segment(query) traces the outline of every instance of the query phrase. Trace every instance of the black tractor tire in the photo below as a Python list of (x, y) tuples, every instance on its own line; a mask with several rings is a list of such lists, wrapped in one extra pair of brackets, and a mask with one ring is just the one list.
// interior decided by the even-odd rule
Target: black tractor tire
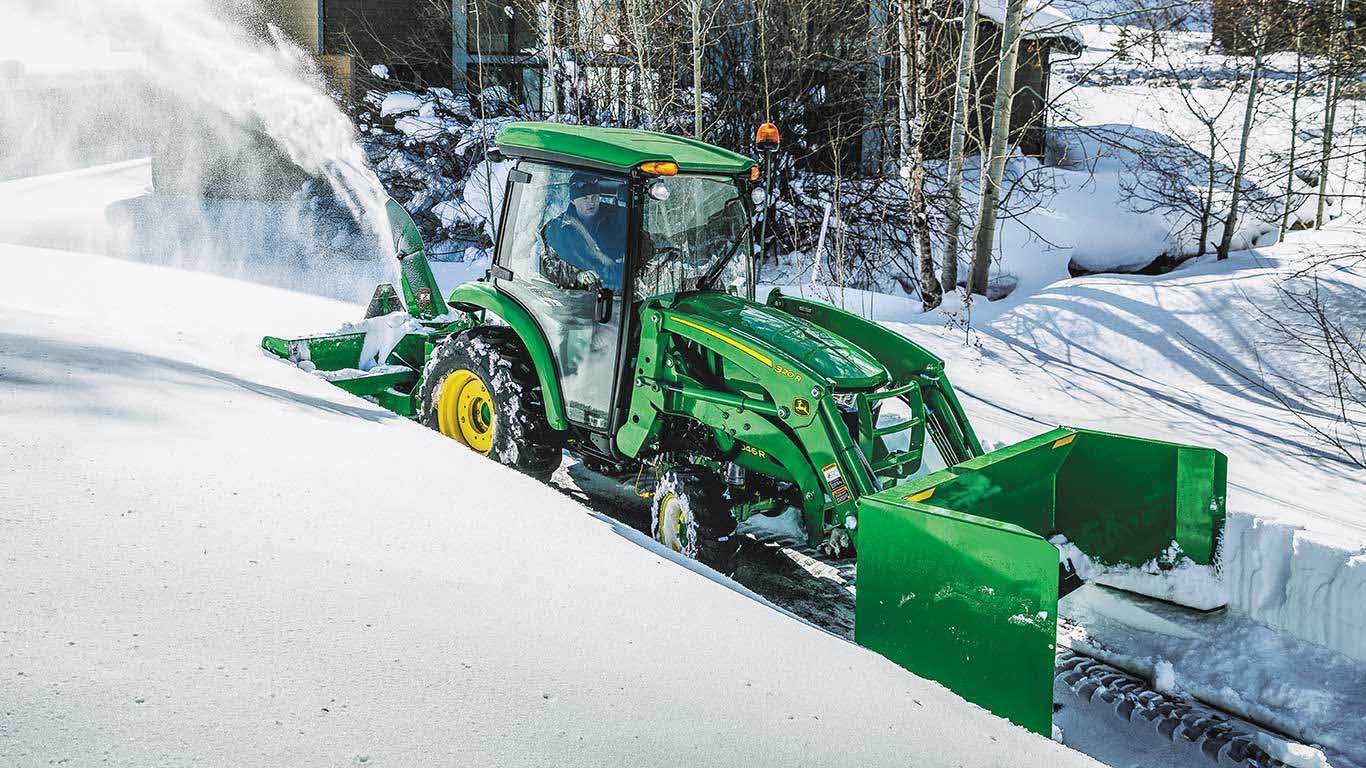
[[(489, 457), (538, 479), (546, 480), (561, 464), (563, 439), (547, 422), (543, 396), (532, 362), (512, 329), (498, 326), (482, 326), (450, 336), (437, 345), (426, 364), (418, 397), (419, 421)], [(459, 391), (448, 392), (443, 408), (442, 392), (448, 387), (468, 388), (470, 393), (462, 399)]]
[(739, 542), (734, 518), (722, 494), (724, 486), (714, 473), (686, 468), (668, 469), (661, 474), (651, 500), (651, 532), (654, 539), (664, 546), (687, 557), (697, 560), (725, 574), (732, 573)]

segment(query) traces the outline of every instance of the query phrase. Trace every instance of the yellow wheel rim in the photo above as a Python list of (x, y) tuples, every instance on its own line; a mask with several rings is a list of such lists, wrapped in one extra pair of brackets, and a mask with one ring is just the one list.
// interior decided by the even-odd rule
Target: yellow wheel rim
[(682, 510), (682, 505), (676, 495), (672, 492), (667, 492), (658, 501), (659, 506), (657, 540), (669, 547), (672, 551), (682, 553), (686, 542), (686, 535)]
[(487, 456), (492, 448), (494, 418), (493, 401), (486, 386), (477, 374), (467, 369), (458, 369), (447, 376), (441, 384), (437, 402), (438, 431)]

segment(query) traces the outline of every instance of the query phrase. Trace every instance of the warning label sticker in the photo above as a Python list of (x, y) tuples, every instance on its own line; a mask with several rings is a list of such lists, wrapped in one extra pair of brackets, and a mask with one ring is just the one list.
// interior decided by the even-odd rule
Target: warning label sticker
[(840, 472), (836, 463), (831, 463), (822, 468), (822, 474), (830, 490), (832, 497), (837, 504), (843, 503), (849, 499), (851, 494), (846, 483)]

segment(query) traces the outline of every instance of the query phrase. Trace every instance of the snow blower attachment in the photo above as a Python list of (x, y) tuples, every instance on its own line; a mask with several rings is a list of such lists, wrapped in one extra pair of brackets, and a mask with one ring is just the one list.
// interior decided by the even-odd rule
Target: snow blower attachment
[[(546, 478), (567, 450), (596, 466), (616, 467), (658, 482), (650, 496), (652, 535), (665, 546), (724, 568), (740, 537), (731, 535), (738, 520), (799, 510), (810, 546), (858, 553), (856, 640), (894, 661), (1029, 729), (1050, 734), (1057, 599), (1079, 576), (1127, 566), (1162, 581), (1175, 557), (1209, 567), (1224, 520), (1225, 459), (1216, 451), (1065, 427), (990, 453), (984, 452), (937, 357), (898, 333), (824, 303), (775, 292), (756, 302), (750, 228), (755, 206), (765, 200), (751, 159), (689, 139), (639, 131), (514, 122), (498, 135), (498, 154), (512, 163), (493, 263), (487, 275), (440, 296), (411, 219), (391, 203), (402, 276), (402, 297), (389, 285), (378, 288), (362, 325), (333, 335), (262, 341), (265, 349), (521, 471)], [(1085, 568), (1060, 568), (1060, 551), (1085, 554)]]
[(430, 331), (441, 326), (440, 318), (450, 312), (441, 297), (427, 259), (419, 230), (405, 209), (389, 198), (386, 209), (400, 270), (403, 295), (402, 302), (393, 286), (386, 283), (377, 287), (368, 305), (364, 321), (353, 331), (291, 339), (268, 336), (262, 340), (263, 349), (320, 375), (350, 393), (370, 398), (379, 404), (404, 416), (413, 416), (410, 388), (417, 382), (426, 353), (424, 348)]

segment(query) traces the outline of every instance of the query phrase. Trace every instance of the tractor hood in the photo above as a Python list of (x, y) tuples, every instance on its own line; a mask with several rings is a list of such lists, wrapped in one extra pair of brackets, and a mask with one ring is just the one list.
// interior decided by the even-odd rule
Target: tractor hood
[(786, 360), (805, 367), (842, 389), (872, 389), (885, 383), (891, 378), (887, 369), (869, 354), (846, 339), (808, 321), (783, 311), (724, 293), (707, 292), (680, 296), (673, 306), (674, 311), (683, 312), (712, 323), (771, 353), (776, 360)]

